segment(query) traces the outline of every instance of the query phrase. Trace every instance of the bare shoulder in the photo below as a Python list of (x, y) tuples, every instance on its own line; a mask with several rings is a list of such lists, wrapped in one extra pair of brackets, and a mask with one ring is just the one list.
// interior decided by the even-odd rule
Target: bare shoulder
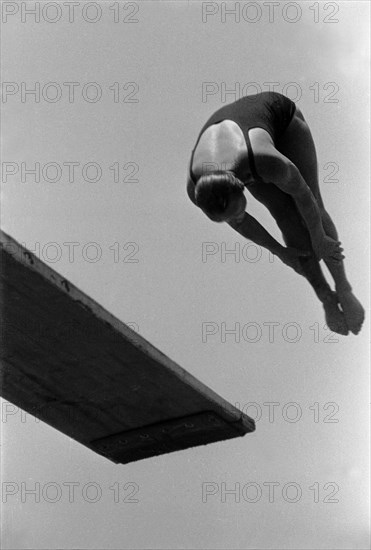
[(206, 165), (211, 169), (218, 169), (229, 170), (240, 164), (243, 159), (247, 154), (246, 142), (242, 131), (236, 123), (228, 119), (226, 119), (210, 126), (203, 132), (194, 151), (192, 169), (193, 174), (197, 177), (201, 176), (204, 172)]

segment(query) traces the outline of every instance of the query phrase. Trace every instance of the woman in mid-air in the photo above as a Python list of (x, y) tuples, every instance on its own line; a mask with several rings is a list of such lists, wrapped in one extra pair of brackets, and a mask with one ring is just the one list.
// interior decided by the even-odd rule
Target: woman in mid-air
[[(226, 222), (244, 237), (269, 250), (309, 281), (324, 308), (327, 326), (333, 331), (346, 336), (350, 331), (356, 335), (360, 331), (364, 318), (364, 309), (352, 292), (352, 288), (346, 277), (343, 262), (344, 258), (335, 226), (324, 206), (319, 187), (316, 151), (310, 130), (299, 108), (288, 98), (281, 94), (273, 92), (265, 92), (244, 97), (233, 103), (223, 106), (211, 116), (202, 128), (191, 155), (187, 187), (188, 196), (212, 221)], [(270, 211), (281, 231), (287, 247), (281, 246), (245, 209), (247, 202), (244, 193), (245, 188)], [(335, 282), (335, 291), (332, 291), (324, 276), (319, 263), (323, 258)]]

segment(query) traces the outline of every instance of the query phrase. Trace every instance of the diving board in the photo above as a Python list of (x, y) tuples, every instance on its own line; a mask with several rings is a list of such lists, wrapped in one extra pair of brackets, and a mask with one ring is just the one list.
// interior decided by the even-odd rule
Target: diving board
[(2, 334), (1, 357), (1, 396), (97, 453), (116, 463), (126, 463), (162, 454), (245, 435), (255, 429), (254, 421), (222, 398), (170, 359), (137, 333), (115, 317), (8, 235), (1, 231), (1, 304)]

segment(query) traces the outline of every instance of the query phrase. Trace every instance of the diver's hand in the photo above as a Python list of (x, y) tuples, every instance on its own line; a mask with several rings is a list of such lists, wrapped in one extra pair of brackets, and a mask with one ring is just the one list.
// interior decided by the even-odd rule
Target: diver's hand
[(313, 247), (318, 260), (322, 260), (321, 259), (335, 263), (338, 263), (346, 257), (342, 253), (344, 248), (341, 248), (341, 242), (337, 241), (326, 235)]

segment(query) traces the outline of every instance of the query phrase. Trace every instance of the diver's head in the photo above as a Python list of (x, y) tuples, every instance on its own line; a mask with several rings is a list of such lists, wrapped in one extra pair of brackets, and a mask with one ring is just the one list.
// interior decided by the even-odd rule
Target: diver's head
[(231, 221), (242, 217), (245, 210), (246, 204), (246, 199), (244, 193), (244, 184), (230, 171), (214, 171), (202, 176), (197, 180), (195, 188), (195, 197), (196, 203), (210, 219), (217, 222)]

